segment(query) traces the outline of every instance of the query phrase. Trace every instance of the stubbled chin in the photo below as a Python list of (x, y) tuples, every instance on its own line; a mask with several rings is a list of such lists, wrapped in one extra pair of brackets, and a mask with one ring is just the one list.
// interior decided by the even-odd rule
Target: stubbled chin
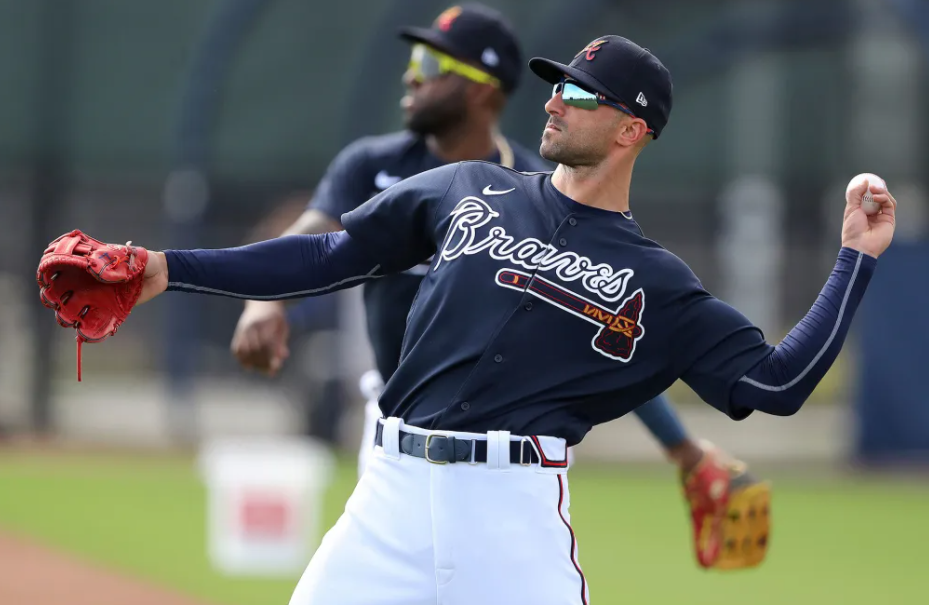
[(554, 149), (554, 145), (543, 135), (543, 139), (540, 145), (539, 152), (542, 157), (546, 159), (550, 159), (550, 155), (553, 149)]

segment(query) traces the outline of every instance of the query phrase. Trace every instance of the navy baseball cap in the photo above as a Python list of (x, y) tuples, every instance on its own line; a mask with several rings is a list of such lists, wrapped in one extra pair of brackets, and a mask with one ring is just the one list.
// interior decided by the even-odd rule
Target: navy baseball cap
[(504, 92), (510, 93), (517, 87), (521, 73), (523, 61), (518, 40), (511, 25), (500, 12), (480, 4), (464, 4), (446, 9), (436, 19), (431, 28), (405, 27), (400, 29), (400, 37), (408, 41), (424, 43), (459, 60), (468, 62), (499, 79)]
[(668, 120), (672, 105), (672, 82), (669, 70), (648, 50), (623, 37), (616, 35), (607, 35), (594, 40), (578, 53), (568, 66), (539, 56), (528, 61), (530, 68), (536, 75), (554, 85), (566, 76), (576, 80), (582, 85), (626, 107), (636, 116), (644, 120), (657, 139)]

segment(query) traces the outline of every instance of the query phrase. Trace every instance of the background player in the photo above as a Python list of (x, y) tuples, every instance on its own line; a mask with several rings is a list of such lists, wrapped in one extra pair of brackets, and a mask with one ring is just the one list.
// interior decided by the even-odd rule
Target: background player
[[(341, 230), (340, 217), (391, 185), (426, 170), (460, 160), (482, 159), (521, 171), (550, 171), (552, 166), (499, 132), (497, 122), (509, 95), (517, 88), (524, 59), (510, 23), (498, 12), (478, 3), (444, 10), (430, 28), (404, 27), (401, 37), (413, 44), (411, 60), (403, 79), (408, 92), (401, 101), (406, 129), (397, 133), (361, 138), (348, 146), (332, 161), (308, 208), (284, 234), (316, 234)], [(377, 370), (364, 376), (365, 426), (359, 456), (360, 473), (373, 446), (374, 424), (381, 415), (375, 400), (384, 382), (388, 381), (398, 366), (408, 313), (429, 265), (428, 261), (412, 269), (368, 283), (363, 287), (367, 326)], [(288, 354), (287, 341), (289, 330), (284, 304), (279, 301), (247, 301), (231, 342), (232, 352), (244, 367), (275, 374)], [(668, 401), (661, 394), (635, 412), (662, 445), (667, 455), (685, 473), (691, 471), (703, 456), (706, 447), (690, 437)]]

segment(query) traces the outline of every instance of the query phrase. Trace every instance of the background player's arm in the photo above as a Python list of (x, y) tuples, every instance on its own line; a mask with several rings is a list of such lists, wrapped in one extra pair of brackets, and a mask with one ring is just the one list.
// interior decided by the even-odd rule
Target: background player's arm
[[(289, 355), (288, 341), (290, 329), (285, 302), (277, 300), (248, 300), (237, 323), (229, 349), (244, 368), (256, 370), (273, 376), (278, 372)], [(341, 224), (320, 210), (308, 208), (282, 233), (281, 237), (292, 235), (317, 235), (341, 230)]]
[[(368, 157), (364, 138), (347, 147), (332, 161), (308, 206), (281, 235), (314, 235), (340, 231), (342, 226), (338, 218), (342, 213), (354, 209), (366, 200), (368, 191), (365, 187), (368, 168)], [(262, 300), (258, 301), (247, 301), (234, 331), (229, 349), (243, 367), (275, 376), (289, 355), (288, 341), (290, 328), (284, 301)]]
[(689, 435), (681, 420), (669, 401), (663, 394), (637, 408), (634, 412), (639, 419), (659, 442), (665, 451), (668, 458), (676, 464), (682, 471), (687, 471), (695, 467), (702, 457), (704, 452), (703, 448)]
[(310, 207), (305, 210), (294, 222), (294, 223), (283, 232), (280, 236), (295, 235), (313, 235), (339, 231), (343, 229), (341, 223), (324, 212), (320, 210)]

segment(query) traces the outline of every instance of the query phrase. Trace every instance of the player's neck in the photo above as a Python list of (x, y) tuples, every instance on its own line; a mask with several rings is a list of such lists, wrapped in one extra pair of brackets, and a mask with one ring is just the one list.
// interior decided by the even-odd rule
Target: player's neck
[(629, 193), (633, 166), (608, 166), (604, 164), (596, 166), (569, 167), (559, 163), (552, 176), (552, 182), (556, 189), (566, 196), (579, 203), (593, 207), (616, 212), (629, 212)]
[(469, 122), (464, 123), (453, 129), (437, 135), (427, 135), (426, 142), (429, 151), (436, 156), (446, 162), (453, 162), (469, 160), (484, 160), (493, 156), (497, 149), (494, 139), (494, 130), (485, 124), (477, 125)]

